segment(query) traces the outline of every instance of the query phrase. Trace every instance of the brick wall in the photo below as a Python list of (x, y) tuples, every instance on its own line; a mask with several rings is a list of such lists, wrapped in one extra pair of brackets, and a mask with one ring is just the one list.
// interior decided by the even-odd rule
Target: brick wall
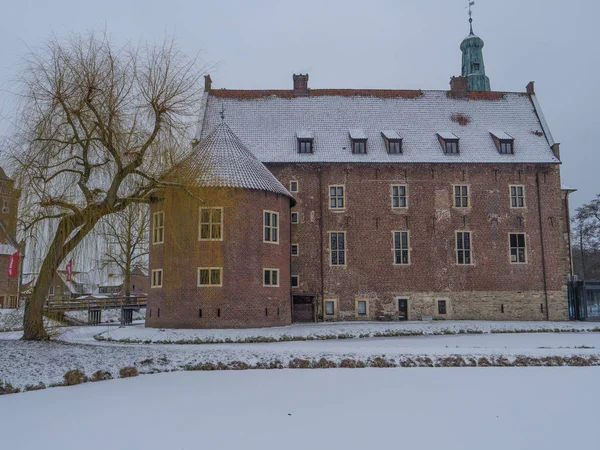
[[(290, 282), (290, 198), (279, 195), (258, 191), (245, 190), (206, 189), (195, 193), (193, 197), (180, 192), (167, 192), (163, 199), (151, 205), (151, 213), (165, 211), (165, 233), (164, 244), (151, 245), (149, 265), (149, 276), (151, 280), (153, 269), (163, 268), (163, 288), (148, 288), (148, 305), (145, 326), (154, 327), (187, 328), (229, 328), (279, 326), (291, 323)], [(223, 241), (198, 241), (199, 207), (223, 207)], [(197, 267), (223, 267), (223, 287), (197, 287)], [(263, 242), (263, 209), (279, 213), (279, 244)], [(263, 287), (263, 268), (279, 269), (279, 287)]]
[[(437, 316), (436, 299), (447, 299), (448, 309), (445, 317), (457, 319), (498, 319), (545, 320), (548, 311), (551, 320), (567, 319), (567, 301), (565, 287), (568, 265), (564, 234), (565, 215), (561, 203), (559, 165), (497, 165), (423, 164), (405, 165), (339, 164), (266, 164), (286, 187), (293, 180), (298, 181), (297, 206), (292, 210), (299, 213), (300, 224), (292, 226), (292, 243), (299, 243), (299, 256), (292, 257), (291, 274), (299, 275), (300, 285), (296, 292), (318, 293), (319, 316), (323, 313), (323, 299), (337, 299), (337, 319), (354, 319), (357, 298), (369, 299), (369, 318), (397, 312), (397, 297), (409, 298), (409, 319), (418, 319), (425, 315)], [(328, 235), (329, 231), (346, 231), (348, 263), (343, 267), (330, 267)], [(410, 231), (410, 265), (393, 265), (392, 231)], [(510, 264), (508, 236), (510, 232), (526, 234), (527, 264)], [(472, 231), (472, 265), (460, 265), (456, 262), (456, 231)], [(328, 189), (330, 185), (345, 185), (346, 207), (343, 211), (331, 211), (328, 206)], [(391, 184), (406, 184), (408, 191), (408, 208), (393, 210), (391, 206)], [(454, 184), (468, 185), (470, 190), (470, 207), (454, 208), (452, 188)], [(525, 208), (510, 208), (510, 184), (525, 186)]]

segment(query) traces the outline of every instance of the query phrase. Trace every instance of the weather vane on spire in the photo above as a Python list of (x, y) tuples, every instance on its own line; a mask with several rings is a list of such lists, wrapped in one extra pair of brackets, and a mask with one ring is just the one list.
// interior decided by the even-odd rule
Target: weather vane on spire
[(470, 28), (470, 33), (473, 34), (472, 21), (473, 23), (472, 14), (472, 6), (474, 6), (475, 2), (476, 1), (469, 0), (468, 5), (468, 9)]
[(220, 112), (220, 116), (223, 123), (224, 122), (225, 116), (225, 110), (224, 105), (222, 102), (222, 107)]

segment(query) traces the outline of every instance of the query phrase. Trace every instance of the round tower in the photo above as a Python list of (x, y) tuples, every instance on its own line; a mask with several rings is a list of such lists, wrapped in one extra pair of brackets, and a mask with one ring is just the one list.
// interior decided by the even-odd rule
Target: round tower
[(145, 326), (172, 328), (238, 328), (288, 325), (292, 322), (290, 264), (290, 208), (296, 202), (288, 191), (223, 122), (210, 134), (196, 145), (190, 155), (172, 171), (169, 182), (173, 187), (165, 190), (151, 203), (150, 285)]

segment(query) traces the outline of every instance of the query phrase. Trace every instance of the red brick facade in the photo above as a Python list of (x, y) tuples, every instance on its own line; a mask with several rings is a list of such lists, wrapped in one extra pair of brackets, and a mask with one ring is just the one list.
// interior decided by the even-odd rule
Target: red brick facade
[[(298, 256), (292, 257), (291, 274), (299, 276), (299, 287), (293, 293), (315, 295), (318, 317), (323, 318), (324, 300), (335, 300), (335, 314), (327, 319), (372, 319), (384, 316), (397, 318), (398, 298), (408, 299), (408, 320), (417, 320), (425, 316), (460, 319), (521, 320), (563, 320), (567, 318), (566, 278), (568, 274), (568, 255), (564, 232), (566, 216), (562, 207), (559, 165), (470, 164), (266, 164), (285, 187), (292, 181), (298, 181), (297, 206), (291, 211), (299, 213), (299, 223), (292, 226), (292, 244), (298, 244)], [(410, 265), (394, 265), (392, 231), (410, 231)], [(346, 232), (346, 266), (330, 266), (329, 233), (335, 231)], [(509, 257), (509, 233), (524, 233), (526, 238), (526, 264), (511, 264)], [(457, 265), (456, 231), (471, 231), (472, 265)], [(345, 209), (338, 211), (329, 209), (329, 185), (343, 185), (345, 189)], [(406, 185), (408, 204), (407, 208), (392, 209), (391, 185)], [(453, 185), (468, 185), (470, 207), (458, 208), (453, 205)], [(525, 208), (511, 208), (510, 185), (524, 186)], [(356, 299), (368, 300), (367, 316), (357, 316)], [(437, 300), (446, 300), (447, 314), (438, 314)]]
[[(152, 270), (163, 269), (162, 287), (149, 287), (146, 327), (192, 328), (230, 328), (280, 326), (291, 324), (290, 270), (290, 198), (273, 193), (253, 190), (206, 188), (195, 197), (167, 192), (163, 199), (151, 205), (151, 213), (164, 212), (164, 244), (151, 244), (149, 276), (152, 281)], [(200, 207), (206, 208), (217, 207), (223, 208), (223, 240), (199, 241)], [(279, 243), (264, 242), (263, 211), (271, 211), (279, 214)], [(222, 287), (198, 286), (198, 271), (200, 267), (222, 267)], [(263, 272), (264, 268), (279, 269), (278, 287), (264, 287), (263, 282)]]
[[(13, 188), (14, 182), (6, 177), (2, 169), (0, 167), (0, 219), (4, 228), (10, 236), (10, 238), (5, 235), (4, 231), (0, 227), (0, 244), (9, 244), (15, 241), (16, 237), (18, 203), (19, 197), (19, 192)], [(0, 255), (0, 308), (16, 308), (17, 304), (18, 278), (8, 278), (8, 265), (9, 255)]]

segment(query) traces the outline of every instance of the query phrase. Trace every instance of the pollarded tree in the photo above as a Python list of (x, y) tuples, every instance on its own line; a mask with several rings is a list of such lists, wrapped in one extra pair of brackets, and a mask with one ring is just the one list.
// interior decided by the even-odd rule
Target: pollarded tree
[(144, 45), (116, 47), (105, 34), (72, 37), (65, 41), (52, 40), (42, 49), (32, 52), (25, 60), (16, 91), (19, 102), (18, 115), (13, 122), (19, 125), (9, 142), (14, 172), (22, 190), (22, 221), (28, 234), (41, 223), (52, 221), (52, 232), (32, 295), (26, 305), (24, 323), (24, 339), (33, 340), (47, 339), (42, 320), (43, 306), (53, 275), (63, 261), (104, 217), (125, 210), (129, 205), (146, 202), (154, 191), (165, 186), (160, 180), (191, 141), (195, 117), (201, 104), (200, 79), (203, 73), (196, 60), (187, 59), (170, 40), (158, 46)]

